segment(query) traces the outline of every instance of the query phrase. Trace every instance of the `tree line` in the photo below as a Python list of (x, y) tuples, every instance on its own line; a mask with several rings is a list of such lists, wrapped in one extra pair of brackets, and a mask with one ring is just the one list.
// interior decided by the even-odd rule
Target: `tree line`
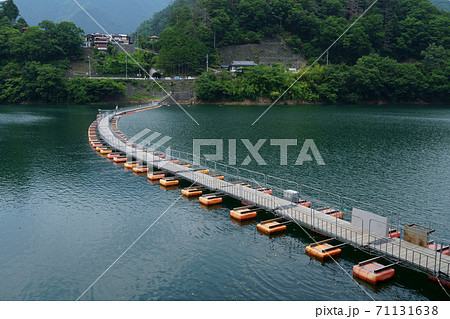
[(317, 64), (304, 74), (302, 78), (292, 86), (304, 71), (297, 73), (286, 72), (284, 66), (280, 64), (269, 66), (260, 65), (256, 67), (244, 69), (236, 76), (228, 72), (222, 72), (218, 74), (211, 72), (206, 73), (197, 79), (198, 87), (196, 94), (197, 98), (206, 101), (237, 101), (250, 100), (255, 101), (261, 98), (266, 98), (274, 101), (278, 99), (284, 91), (291, 87), (286, 94), (280, 99), (280, 103), (287, 101), (305, 102), (348, 103), (388, 102), (392, 103), (413, 102), (420, 102), (443, 103), (447, 102), (450, 95), (450, 52), (443, 47), (432, 44), (420, 54), (424, 61), (412, 63), (400, 63), (389, 57), (383, 57), (375, 53), (361, 57), (353, 66), (343, 64), (323, 66)]
[(18, 103), (32, 101), (50, 103), (81, 103), (100, 102), (106, 98), (119, 96), (125, 93), (125, 84), (106, 80), (98, 81), (91, 81), (87, 79), (67, 79), (66, 74), (70, 66), (70, 62), (81, 58), (83, 52), (81, 46), (85, 33), (73, 23), (64, 21), (59, 23), (55, 23), (47, 20), (43, 21), (37, 26), (28, 26), (25, 20), (21, 17), (18, 9), (12, 0), (1, 2), (0, 9), (0, 103)]

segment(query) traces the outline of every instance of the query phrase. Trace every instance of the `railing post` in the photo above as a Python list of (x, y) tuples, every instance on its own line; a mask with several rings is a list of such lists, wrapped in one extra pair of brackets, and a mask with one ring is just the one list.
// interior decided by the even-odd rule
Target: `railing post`
[[(434, 269), (434, 273), (436, 277), (436, 268), (437, 260), (438, 246), (437, 247), (438, 243), (436, 241), (435, 244), (435, 258)], [(441, 247), (442, 249), (442, 246)]]
[[(361, 237), (362, 235), (361, 240), (361, 244), (363, 244), (364, 232), (364, 220), (361, 219)], [(356, 241), (357, 243), (357, 240)]]

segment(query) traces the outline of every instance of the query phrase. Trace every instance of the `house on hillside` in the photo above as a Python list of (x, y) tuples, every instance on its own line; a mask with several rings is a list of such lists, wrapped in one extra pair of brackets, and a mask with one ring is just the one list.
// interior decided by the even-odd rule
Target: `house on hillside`
[(82, 45), (83, 48), (89, 48), (93, 46), (93, 43), (94, 39), (92, 34), (87, 34), (85, 37), (85, 38)]
[(107, 51), (108, 46), (109, 42), (110, 41), (106, 38), (101, 38), (103, 39), (99, 39), (94, 42), (94, 47), (100, 51)]
[(106, 51), (109, 43), (109, 37), (106, 35), (99, 33), (94, 33), (92, 34), (87, 34), (85, 38), (85, 40), (82, 46), (86, 48), (94, 47), (101, 51)]
[(236, 72), (238, 69), (248, 67), (254, 67), (258, 65), (253, 61), (233, 61), (232, 64), (229, 65), (228, 70), (231, 72)]
[(82, 46), (86, 48), (94, 47), (101, 51), (106, 51), (109, 44), (117, 44), (127, 46), (132, 44), (131, 37), (125, 34), (120, 34), (106, 35), (98, 32), (96, 33), (86, 35), (85, 40)]
[(127, 45), (132, 43), (131, 40), (130, 36), (129, 36), (125, 34), (114, 34), (112, 35), (111, 36), (111, 41), (112, 43), (123, 44)]

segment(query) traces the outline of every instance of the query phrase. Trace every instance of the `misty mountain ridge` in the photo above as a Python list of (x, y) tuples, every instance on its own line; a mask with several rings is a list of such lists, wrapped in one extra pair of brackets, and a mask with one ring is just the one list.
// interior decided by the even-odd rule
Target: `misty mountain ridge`
[[(171, 0), (77, 0), (81, 6), (82, 6), (110, 33), (130, 33), (134, 32), (141, 22), (150, 18), (155, 13), (165, 8), (170, 4)], [(66, 21), (71, 21), (81, 28), (87, 33), (99, 32), (103, 32), (99, 26), (72, 0), (14, 0), (20, 11), (22, 16), (31, 25), (36, 25), (43, 20), (50, 20), (55, 22)]]

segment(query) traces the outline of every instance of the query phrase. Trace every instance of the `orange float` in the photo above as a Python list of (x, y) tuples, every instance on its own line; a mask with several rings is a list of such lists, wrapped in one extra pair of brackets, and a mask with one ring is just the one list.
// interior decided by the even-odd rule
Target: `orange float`
[(361, 279), (374, 285), (376, 285), (393, 278), (395, 271), (392, 267), (394, 264), (386, 266), (375, 261), (381, 258), (377, 257), (360, 263), (353, 267), (353, 275)]
[(243, 187), (251, 188), (251, 185), (247, 184), (248, 183), (239, 182), (235, 182), (232, 184), (238, 185), (245, 186)]
[(224, 180), (224, 176), (219, 174), (211, 174), (211, 177), (218, 178), (216, 179)]
[(146, 166), (141, 165), (133, 167), (133, 172), (138, 173), (147, 173), (148, 171), (148, 167)]
[(186, 188), (181, 191), (182, 195), (186, 196), (187, 197), (201, 196), (203, 193), (203, 191), (197, 188)]
[(114, 151), (111, 149), (101, 149), (100, 152), (102, 155), (106, 155), (111, 153)]
[(268, 188), (264, 187), (259, 187), (255, 189), (258, 189), (256, 190), (267, 194), (273, 195), (272, 194), (272, 190)]
[(239, 221), (242, 221), (252, 219), (257, 217), (257, 213), (258, 209), (254, 206), (250, 206), (248, 207), (244, 207), (236, 208), (230, 211), (230, 216), (235, 219)]
[(191, 167), (191, 165), (185, 162), (181, 161), (177, 164), (181, 166), (183, 166), (189, 168)]
[(112, 159), (116, 157), (122, 156), (126, 156), (125, 155), (124, 153), (114, 152), (107, 155), (108, 160), (109, 159)]
[(400, 238), (401, 234), (401, 232), (396, 229), (389, 229), (389, 233), (388, 234), (390, 238)]
[(284, 222), (280, 222), (281, 218), (271, 220), (262, 222), (257, 225), (257, 229), (265, 234), (270, 235), (277, 233), (284, 232), (287, 228), (286, 223)]
[(139, 165), (139, 163), (135, 161), (130, 161), (132, 162), (126, 162), (124, 165), (125, 168), (130, 170), (134, 168), (134, 167)]
[[(149, 152), (149, 154), (154, 155), (152, 156), (158, 157), (162, 159), (166, 158), (164, 157), (166, 156), (162, 154), (157, 152)], [(145, 149), (140, 149), (143, 151), (148, 151)]]
[(337, 211), (332, 213), (326, 214), (328, 215), (339, 219), (343, 219), (343, 212)]
[(446, 279), (430, 275), (429, 274), (428, 279), (431, 281), (437, 284), (439, 284), (447, 288), (448, 289), (450, 289), (450, 279)]
[(169, 178), (171, 177), (167, 178), (160, 179), (160, 185), (167, 187), (174, 186), (180, 185), (179, 184), (179, 180), (174, 178)]
[(311, 207), (311, 202), (309, 202), (305, 200), (299, 200), (299, 205), (309, 208)]
[(118, 163), (123, 163), (127, 162), (127, 156), (118, 156), (113, 158), (113, 162)]
[(221, 204), (223, 202), (223, 198), (219, 196), (215, 195), (207, 195), (199, 197), (199, 201), (200, 203), (206, 206), (209, 206)]
[(167, 173), (163, 171), (154, 171), (150, 173), (148, 173), (147, 177), (148, 179), (153, 181), (163, 179), (161, 178), (165, 178)]
[(96, 148), (96, 151), (99, 152), (102, 150), (107, 149), (109, 149), (109, 146), (105, 145), (101, 146), (97, 146)]
[(450, 251), (449, 246), (443, 246), (443, 248), (441, 244), (436, 244), (435, 241), (432, 241), (428, 243), (428, 248), (433, 250), (436, 251), (440, 252), (446, 255), (449, 255), (450, 253)]
[(327, 215), (341, 219), (343, 219), (343, 212), (341, 212), (337, 210), (330, 208), (325, 208), (317, 210), (324, 213)]
[(207, 169), (196, 169), (195, 172), (206, 174), (209, 174), (209, 170)]
[(341, 249), (330, 244), (322, 242), (323, 243), (320, 242), (306, 247), (306, 253), (317, 258), (321, 259), (325, 259), (333, 257), (340, 255), (341, 251)]

